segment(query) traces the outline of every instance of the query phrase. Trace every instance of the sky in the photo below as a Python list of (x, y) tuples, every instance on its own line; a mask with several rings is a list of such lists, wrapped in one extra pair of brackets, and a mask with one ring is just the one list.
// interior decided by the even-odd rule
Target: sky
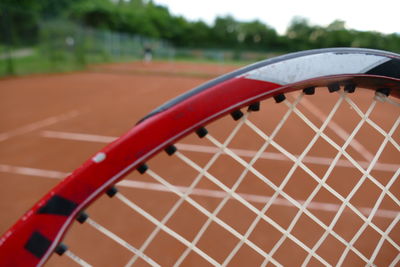
[(325, 26), (337, 19), (344, 20), (348, 29), (354, 29), (364, 31), (378, 31), (384, 33), (391, 33), (395, 32), (400, 33), (400, 0), (381, 0), (377, 1), (359, 0), (276, 0), (272, 1), (268, 0), (152, 0), (158, 4), (163, 5), (168, 7), (170, 12), (175, 15), (180, 15), (191, 21), (197, 20), (201, 20), (209, 24), (213, 23), (214, 19), (218, 16), (232, 15), (236, 20), (243, 21), (251, 21), (257, 19), (274, 28), (281, 34), (283, 34), (293, 17), (300, 16), (309, 19), (311, 24)]

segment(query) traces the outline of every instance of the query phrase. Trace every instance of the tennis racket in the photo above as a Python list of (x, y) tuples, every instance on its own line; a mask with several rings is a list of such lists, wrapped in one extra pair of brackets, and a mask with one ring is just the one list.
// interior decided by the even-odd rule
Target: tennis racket
[(400, 172), (400, 103), (400, 55), (384, 51), (350, 48), (331, 48), (294, 53), (262, 61), (212, 80), (166, 103), (141, 120), (127, 133), (111, 143), (63, 180), (40, 200), (0, 238), (0, 266), (41, 266), (47, 263), (55, 265), (75, 263), (84, 266), (277, 266), (397, 266), (400, 261), (400, 186), (398, 177)]

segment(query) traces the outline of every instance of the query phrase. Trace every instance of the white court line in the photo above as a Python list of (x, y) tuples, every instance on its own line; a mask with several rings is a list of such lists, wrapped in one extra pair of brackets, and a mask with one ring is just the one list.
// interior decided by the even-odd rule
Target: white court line
[(60, 179), (64, 178), (70, 174), (68, 173), (56, 171), (39, 169), (35, 168), (24, 167), (7, 165), (3, 164), (0, 164), (0, 172), (7, 173), (19, 174), (23, 175), (34, 176), (49, 178)]
[[(105, 143), (109, 143), (116, 140), (117, 137), (97, 135), (77, 133), (50, 131), (43, 131), (39, 134), (43, 137), (68, 140), (83, 141)], [(218, 147), (178, 143), (176, 144), (177, 148), (183, 151), (206, 153), (214, 154), (219, 151)], [(332, 158), (322, 157), (306, 156), (301, 162), (329, 166), (333, 160)], [(400, 164), (380, 163), (379, 162), (374, 166), (374, 170), (393, 172), (400, 168)], [(284, 161), (290, 161), (290, 159), (280, 153), (264, 152), (259, 158), (266, 159)], [(236, 155), (243, 157), (248, 157), (252, 158), (258, 151), (239, 149), (231, 149)], [(354, 168), (354, 166), (349, 161), (340, 159), (335, 166)], [(363, 168), (367, 168), (369, 166), (369, 162), (365, 161), (360, 161), (359, 163)]]
[[(0, 172), (48, 178), (61, 179), (69, 175), (69, 173), (25, 167), (15, 166), (0, 164)], [(168, 188), (161, 184), (156, 183), (126, 180), (122, 180), (116, 184), (119, 186), (144, 190), (158, 191), (162, 192), (173, 193)], [(224, 191), (206, 189), (194, 188), (191, 193), (191, 195), (214, 198), (224, 198), (228, 193)], [(322, 202), (311, 202), (307, 207), (308, 209), (329, 212), (337, 212), (341, 205)], [(271, 197), (253, 194), (238, 193), (241, 197), (250, 202), (266, 204), (270, 199)], [(399, 212), (393, 210), (379, 209), (374, 216), (378, 217), (392, 219), (396, 217)], [(274, 200), (273, 205), (290, 207), (294, 207), (290, 202), (283, 198), (278, 197)], [(363, 207), (357, 207), (364, 215), (368, 216), (372, 210), (371, 208)], [(175, 185), (176, 189), (183, 193), (185, 193), (191, 189), (188, 187)], [(298, 200), (301, 205), (305, 202), (302, 200)]]
[(40, 136), (48, 138), (52, 138), (69, 140), (82, 141), (94, 142), (105, 143), (110, 143), (116, 140), (117, 138), (118, 137), (88, 134), (78, 133), (65, 132), (55, 131), (41, 131)]
[(40, 121), (29, 124), (4, 133), (0, 133), (0, 142), (4, 141), (12, 137), (28, 133), (39, 129), (56, 123), (76, 116), (80, 113), (79, 112), (75, 110), (56, 116), (50, 117)]

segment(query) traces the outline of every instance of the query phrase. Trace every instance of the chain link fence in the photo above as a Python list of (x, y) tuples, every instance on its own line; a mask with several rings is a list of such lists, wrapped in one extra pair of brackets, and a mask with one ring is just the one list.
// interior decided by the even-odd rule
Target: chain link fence
[[(178, 48), (163, 40), (149, 38), (137, 35), (92, 28), (77, 23), (66, 19), (59, 19), (39, 18), (35, 17), (33, 12), (26, 10), (13, 8), (0, 4), (0, 77), (36, 73), (62, 72), (83, 69), (92, 64), (133, 61), (134, 60), (143, 60), (146, 52), (150, 51), (154, 60), (188, 60), (211, 61), (221, 64), (230, 63), (238, 61), (254, 62), (275, 55), (267, 53), (217, 49), (200, 49)], [(21, 19), (32, 22), (20, 24)]]
[(154, 58), (161, 59), (172, 59), (175, 55), (175, 49), (167, 42), (136, 35), (89, 28), (66, 20), (54, 20), (50, 21), (42, 21), (38, 27), (38, 39), (34, 42), (28, 42), (24, 36), (17, 36), (12, 34), (12, 25), (6, 23), (2, 23), (2, 29), (3, 39), (0, 45), (0, 76), (41, 72), (57, 72), (81, 69), (90, 64), (139, 60), (143, 58), (145, 49), (151, 49)]

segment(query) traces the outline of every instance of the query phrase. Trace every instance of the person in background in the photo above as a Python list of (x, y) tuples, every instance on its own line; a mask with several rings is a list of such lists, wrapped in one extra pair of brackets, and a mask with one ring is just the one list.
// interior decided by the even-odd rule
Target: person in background
[(144, 62), (147, 63), (151, 62), (152, 60), (152, 56), (153, 52), (151, 47), (149, 46), (145, 46), (144, 51)]

